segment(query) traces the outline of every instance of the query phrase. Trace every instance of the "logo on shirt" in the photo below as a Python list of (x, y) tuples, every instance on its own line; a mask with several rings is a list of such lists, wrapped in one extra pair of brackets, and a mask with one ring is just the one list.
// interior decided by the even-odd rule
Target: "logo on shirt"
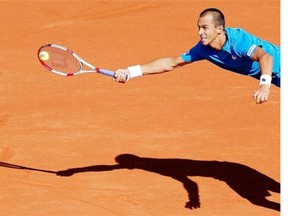
[(236, 60), (237, 57), (233, 55), (231, 56), (233, 60)]

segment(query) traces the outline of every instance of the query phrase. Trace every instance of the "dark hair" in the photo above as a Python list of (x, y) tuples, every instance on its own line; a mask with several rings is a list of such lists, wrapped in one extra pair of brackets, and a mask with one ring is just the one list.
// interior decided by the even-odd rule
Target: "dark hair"
[(219, 9), (215, 8), (208, 8), (206, 9), (200, 13), (200, 17), (204, 17), (205, 15), (210, 14), (213, 16), (213, 19), (215, 23), (216, 27), (222, 25), (224, 29), (225, 27), (225, 19), (224, 15)]

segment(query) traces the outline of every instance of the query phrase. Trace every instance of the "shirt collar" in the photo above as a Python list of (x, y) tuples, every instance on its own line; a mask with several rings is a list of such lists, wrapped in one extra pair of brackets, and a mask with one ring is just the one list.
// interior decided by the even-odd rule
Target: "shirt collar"
[(230, 48), (229, 50), (230, 45), (229, 38), (227, 33), (227, 29), (225, 29), (226, 40), (221, 50), (224, 51), (226, 51), (230, 53)]

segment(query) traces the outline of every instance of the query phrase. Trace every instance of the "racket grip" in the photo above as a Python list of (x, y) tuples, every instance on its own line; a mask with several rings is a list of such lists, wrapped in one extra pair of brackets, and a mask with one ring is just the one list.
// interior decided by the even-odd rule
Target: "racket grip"
[(98, 68), (96, 69), (98, 73), (112, 77), (115, 77), (115, 72), (105, 69)]

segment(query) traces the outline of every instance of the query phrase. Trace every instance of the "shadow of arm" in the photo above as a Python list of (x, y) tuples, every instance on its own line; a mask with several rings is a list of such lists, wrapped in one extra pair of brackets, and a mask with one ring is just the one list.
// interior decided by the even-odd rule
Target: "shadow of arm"
[(71, 176), (77, 173), (90, 172), (96, 172), (111, 171), (116, 169), (120, 169), (123, 168), (119, 165), (118, 164), (114, 165), (97, 165), (84, 167), (76, 168), (72, 168), (65, 170), (58, 171), (57, 174), (59, 176)]
[(177, 180), (183, 183), (184, 188), (185, 188), (188, 193), (188, 195), (189, 201), (186, 203), (185, 208), (193, 209), (200, 208), (199, 192), (197, 183), (191, 180), (186, 176), (171, 176), (172, 178)]

